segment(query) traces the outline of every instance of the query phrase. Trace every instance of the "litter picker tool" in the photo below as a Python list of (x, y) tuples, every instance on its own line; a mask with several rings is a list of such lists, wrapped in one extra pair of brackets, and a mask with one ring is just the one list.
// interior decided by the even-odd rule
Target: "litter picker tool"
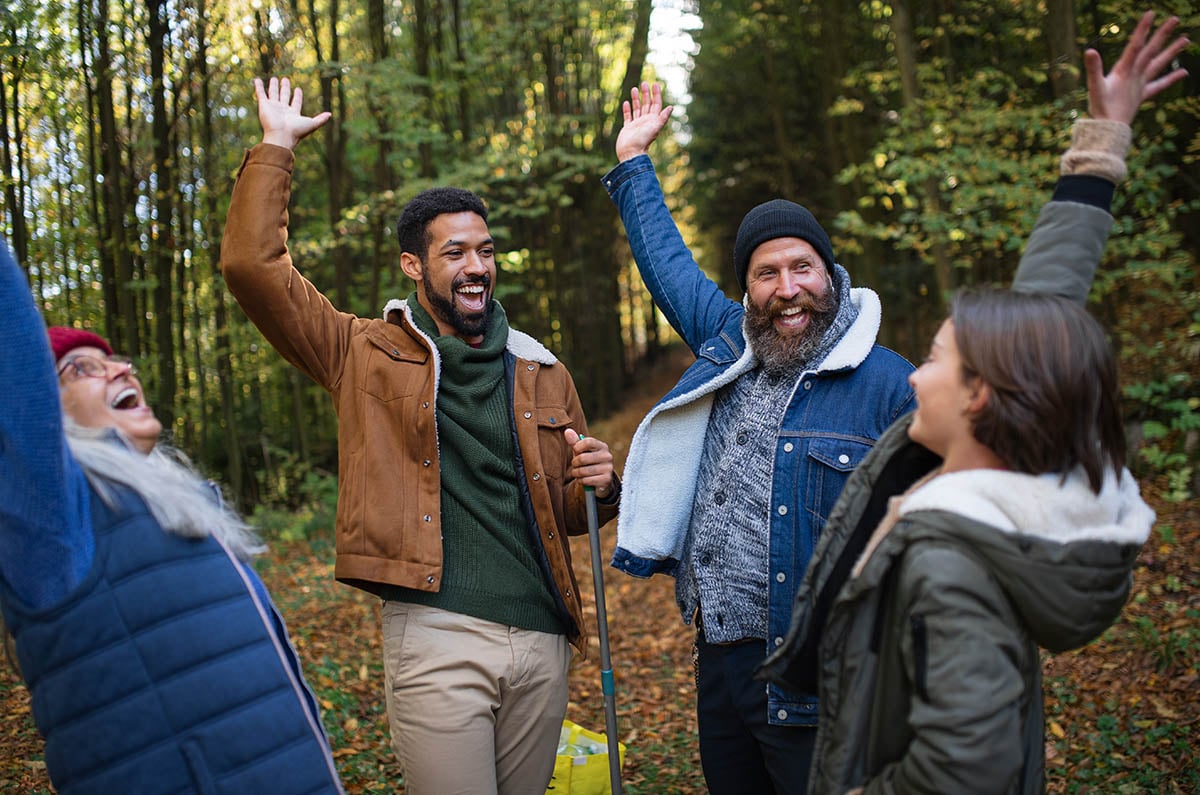
[(613, 795), (622, 795), (620, 775), (621, 764), (619, 740), (616, 722), (615, 691), (610, 652), (603, 580), (599, 527), (594, 487), (584, 486), (597, 617), (600, 651), (601, 679), (605, 710), (605, 718), (611, 788)]

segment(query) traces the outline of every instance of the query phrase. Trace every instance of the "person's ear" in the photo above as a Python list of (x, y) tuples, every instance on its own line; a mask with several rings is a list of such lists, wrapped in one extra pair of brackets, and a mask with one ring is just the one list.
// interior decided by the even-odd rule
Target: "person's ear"
[(990, 386), (979, 377), (976, 376), (971, 387), (971, 395), (967, 407), (968, 412), (973, 415), (980, 413), (988, 404), (991, 397), (991, 391)]
[(423, 273), (421, 261), (414, 253), (408, 252), (402, 252), (400, 255), (400, 266), (405, 275), (417, 282), (421, 282), (423, 278)]

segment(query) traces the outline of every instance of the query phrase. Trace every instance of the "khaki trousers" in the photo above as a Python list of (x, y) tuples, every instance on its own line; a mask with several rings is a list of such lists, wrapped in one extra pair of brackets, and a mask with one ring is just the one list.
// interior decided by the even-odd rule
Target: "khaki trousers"
[(553, 771), (559, 735), (568, 699), (567, 674), (571, 652), (565, 636), (525, 630), (432, 607), (386, 600), (382, 608), (386, 702), (393, 748), (403, 768), (407, 795), (544, 795)]

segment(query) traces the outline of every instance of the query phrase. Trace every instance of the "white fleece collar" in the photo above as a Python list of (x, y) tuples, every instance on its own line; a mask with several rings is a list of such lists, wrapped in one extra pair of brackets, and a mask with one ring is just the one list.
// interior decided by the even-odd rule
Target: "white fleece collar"
[(1139, 544), (1145, 542), (1155, 518), (1154, 512), (1141, 498), (1136, 481), (1127, 469), (1118, 478), (1113, 471), (1107, 472), (1100, 495), (1092, 492), (1085, 475), (1078, 469), (1069, 474), (1065, 482), (1057, 473), (1039, 476), (989, 469), (978, 469), (937, 476), (905, 498), (900, 509), (901, 516), (928, 510), (949, 511), (986, 524), (1006, 533), (1020, 533), (1063, 544), (1085, 540)]
[[(545, 346), (527, 334), (510, 327), (505, 349), (516, 357), (548, 366), (556, 364), (558, 360)], [(440, 376), (440, 358), (433, 340), (418, 327), (414, 320), (406, 299), (391, 299), (385, 305), (382, 316), (386, 321), (390, 313), (394, 311), (401, 312), (410, 327), (426, 340), (434, 354), (435, 362), (435, 377)]]

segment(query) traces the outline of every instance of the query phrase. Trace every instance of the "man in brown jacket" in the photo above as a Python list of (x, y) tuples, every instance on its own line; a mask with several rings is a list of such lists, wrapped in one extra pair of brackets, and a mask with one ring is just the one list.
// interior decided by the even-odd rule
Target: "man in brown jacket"
[(339, 311), (294, 268), (286, 244), (294, 145), (328, 120), (330, 114), (302, 115), (300, 90), (274, 78), (254, 83), (264, 141), (246, 154), (235, 186), (222, 246), (223, 277), (243, 310), (282, 356), (331, 393), (338, 416), (339, 457), (335, 577), (381, 597), (387, 704), (393, 747), (404, 768), (407, 793), (543, 793), (549, 781), (567, 698), (568, 641), (586, 651), (582, 608), (566, 536), (587, 533), (584, 486), (594, 487), (601, 522), (614, 517), (620, 488), (607, 444), (589, 437), (578, 393), (566, 368), (535, 339), (509, 328), (503, 309), (492, 297), (496, 267), (485, 205), (470, 191), (440, 187), (421, 193), (406, 207), (398, 225), (402, 271), (418, 284), (410, 298), (388, 302), (382, 319), (364, 319)]

